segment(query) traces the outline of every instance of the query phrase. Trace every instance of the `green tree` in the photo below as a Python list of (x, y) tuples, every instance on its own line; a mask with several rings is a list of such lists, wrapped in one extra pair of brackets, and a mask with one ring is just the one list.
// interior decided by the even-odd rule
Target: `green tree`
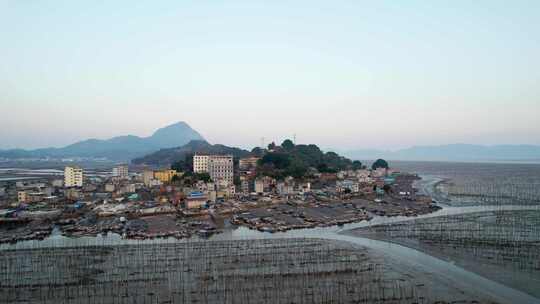
[(209, 182), (212, 181), (210, 175), (208, 173), (204, 172), (205, 173), (194, 173), (195, 182), (201, 180), (205, 182)]
[(263, 156), (259, 162), (264, 165), (265, 164), (269, 164), (273, 165), (276, 169), (286, 169), (289, 165), (291, 161), (289, 155), (285, 153), (273, 152), (269, 152), (271, 153), (267, 153)]
[(295, 146), (293, 142), (290, 139), (286, 139), (286, 141), (285, 139), (281, 145), (281, 147), (287, 151), (291, 151), (293, 150)]
[(383, 159), (377, 159), (372, 165), (372, 169), (375, 170), (378, 168), (383, 168), (388, 169), (389, 167), (387, 162)]
[(269, 148), (267, 149), (272, 151), (276, 149), (276, 145), (275, 142), (271, 142), (267, 147)]
[(353, 170), (357, 170), (362, 169), (362, 163), (360, 161), (356, 160), (352, 162), (352, 168)]

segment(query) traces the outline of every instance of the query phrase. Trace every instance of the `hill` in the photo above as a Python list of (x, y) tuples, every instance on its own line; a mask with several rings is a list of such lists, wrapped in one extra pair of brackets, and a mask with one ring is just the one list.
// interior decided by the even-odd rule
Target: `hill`
[(114, 137), (106, 140), (96, 139), (89, 139), (72, 144), (62, 148), (48, 148), (32, 150), (15, 149), (9, 150), (0, 150), (0, 157), (11, 159), (34, 158), (61, 158), (74, 157), (97, 158), (105, 158), (117, 161), (128, 161), (132, 159), (158, 150), (164, 148), (178, 147), (184, 145), (192, 140), (205, 140), (202, 136), (185, 122), (179, 122), (157, 130), (150, 137), (140, 137), (132, 135)]
[(333, 173), (347, 169), (359, 169), (363, 165), (358, 161), (352, 161), (334, 152), (322, 152), (319, 147), (313, 144), (305, 145), (294, 145), (291, 140), (285, 140), (279, 147), (272, 143), (269, 148), (264, 154), (259, 162), (258, 169), (259, 174), (281, 179), (287, 176), (292, 176), (297, 178), (301, 178), (309, 174), (310, 169), (313, 168), (322, 173)]
[(232, 154), (236, 159), (250, 155), (249, 151), (238, 148), (225, 146), (226, 145), (216, 144), (212, 145), (203, 140), (194, 140), (183, 146), (172, 148), (163, 149), (145, 156), (131, 160), (133, 164), (147, 165), (157, 167), (167, 167), (174, 163), (185, 160), (187, 156), (191, 156), (196, 153), (219, 154)]
[(451, 145), (429, 146), (418, 146), (394, 151), (372, 150), (358, 150), (346, 152), (344, 154), (354, 159), (373, 159), (381, 157), (393, 160), (437, 161), (540, 161), (540, 146), (530, 145), (497, 145), (491, 146), (464, 144), (449, 144)]

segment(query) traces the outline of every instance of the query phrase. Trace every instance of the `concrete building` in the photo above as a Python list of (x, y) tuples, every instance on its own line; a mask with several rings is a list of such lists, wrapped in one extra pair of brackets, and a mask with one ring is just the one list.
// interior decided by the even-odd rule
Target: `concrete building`
[(250, 184), (249, 180), (245, 180), (241, 181), (241, 192), (245, 194), (248, 194), (250, 191)]
[(66, 166), (64, 172), (64, 186), (67, 187), (82, 187), (83, 185), (83, 169), (79, 167), (71, 166)]
[(190, 209), (199, 208), (205, 206), (208, 200), (208, 197), (201, 192), (193, 192), (186, 198), (185, 205), (186, 209)]
[(358, 193), (360, 189), (360, 187), (358, 183), (350, 180), (346, 180), (342, 181), (338, 181), (336, 184), (336, 188), (337, 192), (344, 192), (347, 190), (348, 190), (352, 193)]
[(25, 191), (18, 191), (17, 194), (17, 198), (19, 203), (26, 203), (28, 200), (28, 193)]
[(229, 184), (233, 184), (234, 180), (234, 173), (233, 156), (226, 156), (224, 157), (214, 157), (210, 159), (209, 164), (209, 174), (212, 180), (217, 182), (224, 181), (228, 182)]
[(124, 164), (120, 165), (119, 165), (113, 168), (112, 175), (115, 177), (124, 178), (128, 178), (129, 174), (128, 169), (128, 165)]
[(161, 186), (163, 183), (159, 180), (152, 178), (149, 182), (148, 187), (154, 187)]
[(143, 181), (144, 185), (148, 187), (150, 186), (152, 181), (154, 178), (154, 172), (151, 170), (144, 170), (143, 173)]
[(233, 184), (234, 176), (234, 170), (233, 155), (195, 155), (193, 159), (193, 169), (195, 173), (208, 173), (211, 179), (215, 182), (225, 181), (230, 184)]
[(261, 158), (259, 157), (258, 157), (252, 156), (254, 157), (241, 158), (239, 161), (239, 169), (242, 170), (247, 170), (251, 169), (256, 168), (258, 160)]
[(210, 156), (208, 155), (194, 155), (193, 160), (193, 171), (196, 173), (208, 173), (208, 164)]
[(260, 194), (264, 193), (264, 181), (261, 179), (256, 179), (254, 182), (254, 192)]
[(113, 184), (106, 184), (105, 187), (105, 192), (114, 192), (115, 190), (115, 185)]
[(171, 181), (174, 176), (178, 174), (179, 173), (175, 170), (169, 169), (166, 169), (162, 170), (154, 171), (154, 178), (164, 183), (169, 182)]
[(66, 189), (64, 193), (65, 197), (70, 200), (76, 200), (80, 199), (84, 197), (80, 190), (81, 189), (73, 188), (69, 188), (71, 189)]
[(60, 179), (56, 179), (52, 181), (51, 184), (54, 187), (63, 187), (64, 183), (64, 181)]
[(387, 175), (387, 170), (389, 169), (383, 168), (377, 168), (377, 169), (372, 171), (372, 176), (377, 177), (383, 177)]

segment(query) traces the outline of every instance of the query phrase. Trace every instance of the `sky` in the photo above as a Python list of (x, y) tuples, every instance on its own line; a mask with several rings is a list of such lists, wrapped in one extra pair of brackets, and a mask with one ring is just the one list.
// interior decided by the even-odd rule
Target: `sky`
[(87, 138), (105, 138), (128, 134), (148, 136), (156, 129), (178, 121), (185, 121), (211, 142), (249, 148), (259, 145), (264, 136), (266, 143), (296, 136), (298, 143), (311, 143), (338, 149), (395, 149), (418, 145), (433, 145), (455, 143), (494, 144), (540, 144), (540, 1), (313, 1), (76, 1), (0, 0), (0, 149), (62, 146)]

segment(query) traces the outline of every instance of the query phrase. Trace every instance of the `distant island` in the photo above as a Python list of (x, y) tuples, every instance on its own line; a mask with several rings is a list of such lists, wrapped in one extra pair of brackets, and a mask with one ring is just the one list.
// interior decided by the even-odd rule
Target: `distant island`
[(430, 161), (540, 161), (540, 146), (534, 145), (496, 145), (490, 146), (466, 144), (448, 144), (450, 145), (428, 146), (417, 146), (409, 148), (392, 151), (384, 150), (375, 150), (371, 149), (355, 150), (343, 152), (344, 155), (350, 158), (364, 160), (375, 159), (380, 157), (393, 160)]

